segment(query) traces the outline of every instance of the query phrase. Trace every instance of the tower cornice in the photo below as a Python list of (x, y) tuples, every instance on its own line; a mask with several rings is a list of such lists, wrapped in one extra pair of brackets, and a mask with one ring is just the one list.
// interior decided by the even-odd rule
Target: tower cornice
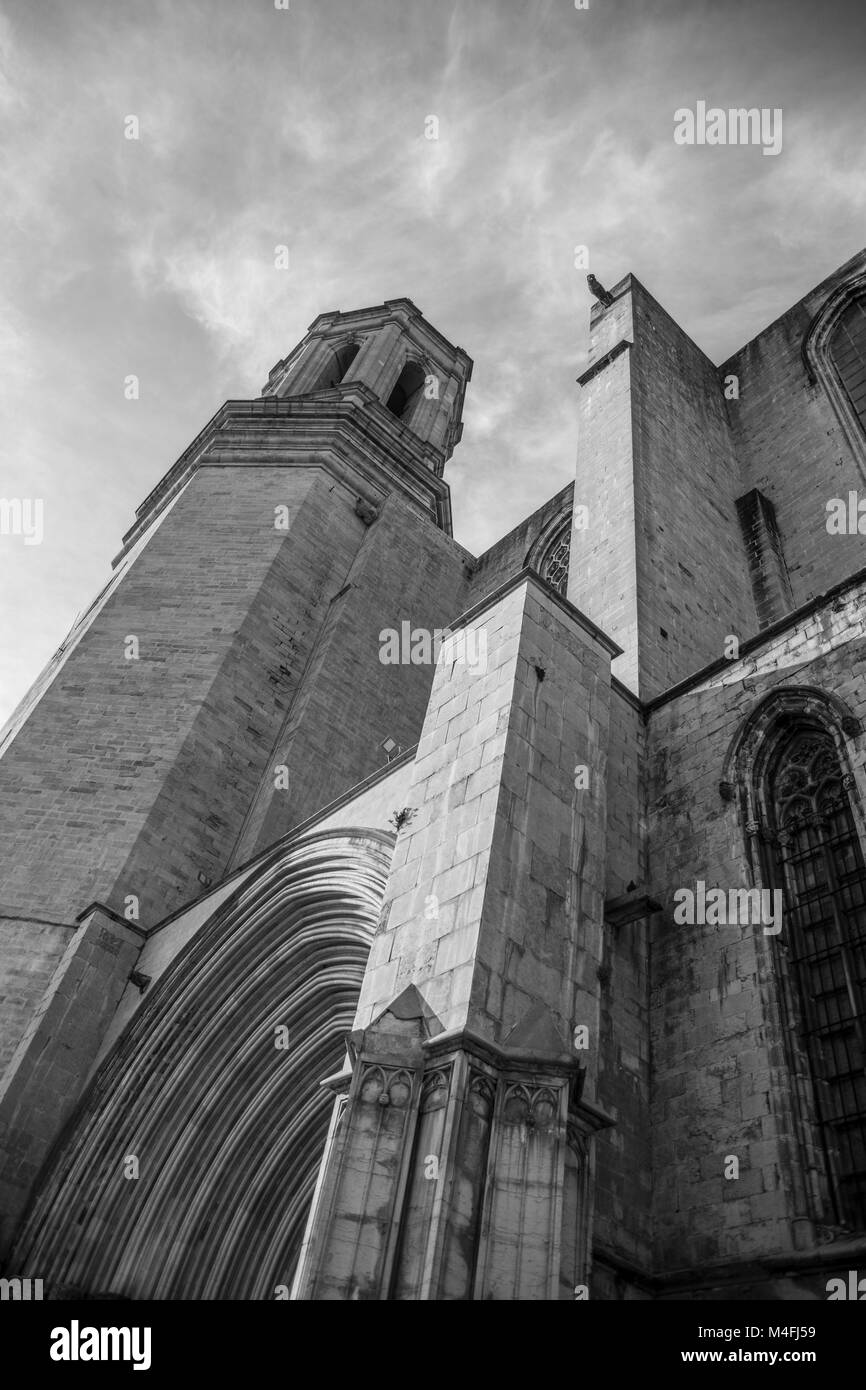
[(394, 490), (450, 535), (450, 489), (441, 477), (442, 453), (420, 439), (389, 412), (363, 383), (351, 382), (336, 388), (326, 397), (266, 397), (255, 400), (227, 400), (136, 510), (136, 521), (123, 538), (123, 546), (113, 563), (117, 564), (156, 517), (201, 466), (309, 466), (311, 458), (375, 503)]

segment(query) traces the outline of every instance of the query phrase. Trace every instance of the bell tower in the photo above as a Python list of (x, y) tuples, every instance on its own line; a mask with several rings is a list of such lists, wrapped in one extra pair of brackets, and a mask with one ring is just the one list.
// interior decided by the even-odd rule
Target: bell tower
[(382, 766), (384, 740), (409, 748), (419, 738), (433, 678), (430, 666), (383, 666), (378, 633), (403, 622), (438, 629), (466, 607), (467, 556), (451, 537), (449, 491), (442, 472), (457, 439), (471, 360), (433, 328), (408, 299), (370, 309), (320, 314), (299, 346), (274, 368), (260, 398), (226, 401), (144, 500), (114, 562), (114, 574), (42, 673), (0, 737), (0, 997), (9, 1001), (0, 1024), (0, 1067), (11, 1064), (0, 1100), (0, 1135), (16, 1136), (6, 1155), (0, 1141), (0, 1207), (7, 1216), (0, 1247), (22, 1209), (42, 1160), (79, 1094), (106, 1020), (94, 1013), (87, 1028), (47, 1048), (39, 1028), (49, 998), (66, 998), (72, 976), (91, 979), (93, 949), (84, 915), (96, 904), (125, 927), (123, 951), (106, 955), (91, 993), (109, 1009), (125, 985), (137, 947), (159, 923)]
[(471, 361), (462, 349), (453, 347), (425, 321), (416, 306), (408, 299), (397, 299), (376, 308), (344, 313), (336, 311), (319, 315), (295, 350), (272, 368), (262, 397), (280, 399), (328, 395), (335, 399), (360, 400), (374, 412), (379, 405), (399, 423), (401, 440), (438, 478), (462, 434), (461, 412), (465, 389), (471, 373)]

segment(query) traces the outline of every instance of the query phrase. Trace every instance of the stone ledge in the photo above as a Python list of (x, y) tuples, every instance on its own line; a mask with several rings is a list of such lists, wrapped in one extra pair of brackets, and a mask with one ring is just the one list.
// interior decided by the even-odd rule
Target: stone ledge
[(623, 654), (623, 649), (587, 616), (567, 600), (536, 571), (529, 566), (525, 566), (502, 582), (449, 624), (450, 629), (453, 633), (479, 616), (525, 582), (529, 582), (555, 603), (563, 613), (603, 647), (612, 658)]
[(97, 911), (116, 923), (141, 937), (143, 941), (147, 939), (149, 933), (139, 924), (121, 916), (97, 900), (87, 906), (76, 918), (76, 922), (80, 924), (86, 918)]
[(590, 367), (575, 380), (582, 388), (586, 385), (598, 374), (626, 350), (633, 347), (633, 341), (626, 339), (622, 339), (610, 349)]
[(749, 655), (757, 651), (788, 630), (796, 630), (806, 618), (831, 604), (834, 599), (841, 598), (866, 582), (866, 567), (861, 569), (788, 613), (781, 619), (740, 644), (739, 656), (735, 662), (723, 656), (708, 664), (660, 694), (643, 703), (643, 709), (646, 716), (693, 689), (699, 687), (714, 675), (735, 667)]
[(644, 893), (632, 893), (605, 900), (604, 919), (606, 925), (618, 926), (625, 925), (637, 920), (646, 918), (654, 913), (662, 910), (662, 905)]

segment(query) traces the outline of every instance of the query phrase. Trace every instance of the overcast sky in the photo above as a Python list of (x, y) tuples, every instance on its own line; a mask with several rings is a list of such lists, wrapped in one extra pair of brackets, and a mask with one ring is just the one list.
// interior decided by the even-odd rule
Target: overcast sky
[[(710, 0), (590, 0), (586, 11), (569, 0), (291, 0), (288, 11), (258, 0), (0, 0), (0, 216), (3, 232), (0, 268), (0, 497), (44, 499), (44, 541), (27, 547), (20, 536), (0, 536), (0, 723), (104, 582), (136, 507), (225, 398), (252, 397), (318, 313), (409, 296), (433, 324), (475, 359), (462, 441), (449, 466), (457, 540), (481, 551), (571, 479), (574, 464), (579, 373), (585, 358), (590, 298), (573, 247), (588, 245), (591, 270), (606, 284), (632, 270), (714, 360), (722, 361), (866, 243), (864, 152), (866, 9), (862, 0)], [(783, 152), (766, 158), (758, 147), (683, 147), (673, 141), (674, 112), (704, 99), (709, 105), (783, 108)], [(290, 246), (291, 270), (274, 270), (276, 244)], [(140, 376), (140, 400), (124, 399), (124, 377)], [(123, 138), (129, 114), (140, 119), (140, 140)], [(424, 139), (428, 115), (439, 117), (439, 141)]]

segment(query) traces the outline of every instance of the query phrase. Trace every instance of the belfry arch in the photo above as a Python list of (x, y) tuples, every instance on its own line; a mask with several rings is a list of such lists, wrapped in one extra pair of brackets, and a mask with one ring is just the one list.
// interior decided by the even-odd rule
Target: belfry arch
[[(15, 1268), (36, 1268), (49, 1285), (136, 1299), (272, 1299), (291, 1279), (332, 1109), (332, 1096), (318, 1082), (341, 1065), (389, 866), (393, 837), (383, 831), (340, 830), (281, 849), (210, 918), (161, 977), (94, 1078), (46, 1166), (12, 1256)], [(135, 1158), (139, 1176), (125, 1176)]]

